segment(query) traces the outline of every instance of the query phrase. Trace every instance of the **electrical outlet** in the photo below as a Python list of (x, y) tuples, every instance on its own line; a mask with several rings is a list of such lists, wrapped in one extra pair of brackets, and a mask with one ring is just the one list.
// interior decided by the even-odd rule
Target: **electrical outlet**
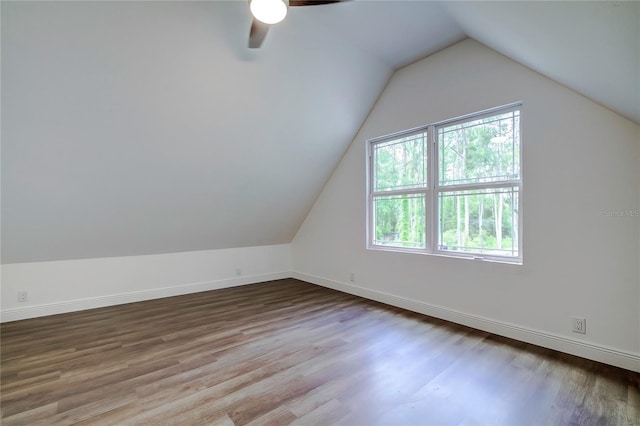
[(572, 331), (577, 333), (586, 334), (586, 318), (574, 317), (572, 319)]
[(350, 275), (350, 280), (351, 282), (355, 282), (355, 273), (351, 272)]
[(23, 302), (27, 302), (28, 300), (28, 296), (26, 291), (18, 291), (18, 302), (22, 303)]
[(235, 272), (237, 276), (241, 276), (242, 274), (242, 269), (240, 268), (236, 268)]

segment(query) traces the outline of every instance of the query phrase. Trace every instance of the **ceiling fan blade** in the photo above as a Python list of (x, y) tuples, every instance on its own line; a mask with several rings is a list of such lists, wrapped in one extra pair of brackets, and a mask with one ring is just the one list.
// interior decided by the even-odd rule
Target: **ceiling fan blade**
[(254, 18), (251, 25), (249, 39), (249, 48), (259, 48), (263, 42), (266, 36), (270, 26), (261, 22)]
[(289, 0), (289, 6), (305, 6), (322, 5), (327, 4), (338, 3), (346, 0)]
[[(260, 48), (268, 32), (270, 25), (264, 23), (253, 18), (250, 30), (249, 41), (249, 48)], [(323, 5), (344, 2), (351, 0), (288, 0), (289, 7), (306, 6)]]

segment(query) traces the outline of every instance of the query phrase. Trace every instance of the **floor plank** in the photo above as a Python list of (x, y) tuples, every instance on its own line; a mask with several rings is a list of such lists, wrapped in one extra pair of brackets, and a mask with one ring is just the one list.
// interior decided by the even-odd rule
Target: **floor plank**
[(61, 424), (119, 425), (128, 424), (312, 425), (325, 424), (362, 425), (468, 425), (473, 424), (514, 425), (566, 424), (585, 425), (640, 425), (640, 374), (564, 354), (290, 279), (2, 324), (0, 407), (2, 425)]

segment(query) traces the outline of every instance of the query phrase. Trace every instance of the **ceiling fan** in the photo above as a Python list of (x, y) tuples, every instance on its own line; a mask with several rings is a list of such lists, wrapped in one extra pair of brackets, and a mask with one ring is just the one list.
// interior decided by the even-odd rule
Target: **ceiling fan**
[(249, 0), (250, 7), (253, 17), (249, 37), (249, 48), (259, 48), (264, 40), (271, 25), (279, 22), (283, 20), (287, 13), (288, 7), (309, 6), (329, 4), (349, 0)]

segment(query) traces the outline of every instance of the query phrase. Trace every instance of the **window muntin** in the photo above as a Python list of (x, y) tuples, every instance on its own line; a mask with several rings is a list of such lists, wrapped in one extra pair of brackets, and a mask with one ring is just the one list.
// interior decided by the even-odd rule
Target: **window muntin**
[(521, 168), (521, 140), (520, 105), (511, 105), (457, 119), (370, 141), (368, 247), (498, 260), (519, 263), (522, 258), (522, 222), (520, 210), (522, 191)]
[(406, 195), (378, 196), (374, 197), (374, 227), (375, 231), (374, 244), (378, 245), (411, 248), (425, 248), (425, 194), (410, 194)]
[(445, 252), (460, 252), (476, 254), (486, 254), (497, 256), (517, 257), (519, 252), (518, 235), (518, 195), (519, 189), (516, 185), (511, 187), (456, 191), (443, 191), (438, 194), (438, 237), (437, 250)]
[(499, 182), (507, 180), (516, 180), (520, 178), (520, 166), (519, 162), (520, 154), (520, 110), (514, 110), (504, 114), (493, 115), (479, 119), (438, 126), (439, 186), (492, 182)]
[(427, 142), (426, 133), (418, 133), (374, 145), (374, 164), (375, 170), (374, 191), (394, 191), (417, 188), (425, 188), (427, 184), (427, 156), (426, 152)]

